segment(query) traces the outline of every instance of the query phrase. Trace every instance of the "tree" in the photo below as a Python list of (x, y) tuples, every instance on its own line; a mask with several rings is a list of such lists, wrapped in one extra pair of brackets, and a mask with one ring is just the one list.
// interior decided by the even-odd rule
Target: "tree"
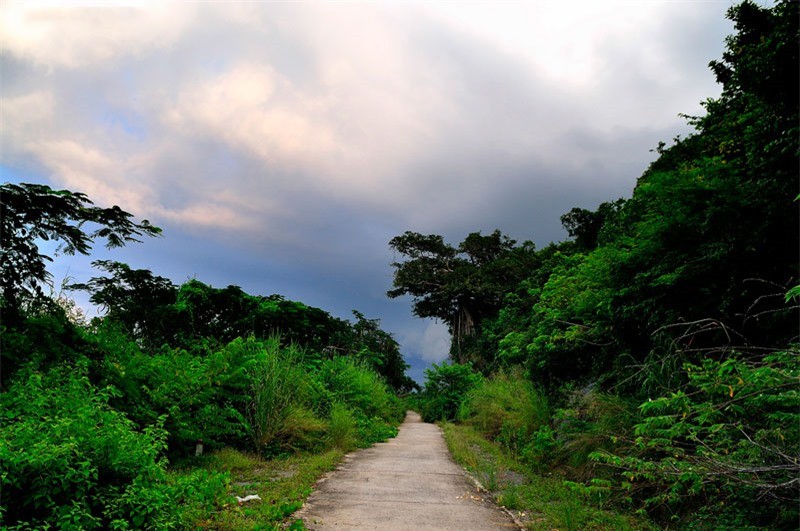
[(47, 185), (23, 183), (18, 185), (7, 183), (0, 186), (0, 267), (2, 274), (0, 281), (4, 311), (15, 313), (18, 309), (22, 298), (42, 295), (42, 284), (48, 282), (51, 277), (45, 263), (52, 261), (52, 257), (39, 251), (40, 241), (60, 241), (58, 252), (89, 255), (95, 239), (104, 238), (108, 248), (120, 247), (130, 242), (139, 242), (139, 236), (158, 236), (162, 231), (145, 220), (139, 223), (132, 221), (132, 215), (116, 206), (105, 208), (93, 206), (93, 202), (83, 193), (52, 189)]
[[(763, 8), (749, 1), (729, 9), (738, 33), (728, 38), (723, 60), (710, 63), (722, 87), (721, 97), (705, 101), (706, 116), (689, 118), (697, 132), (668, 146), (658, 145), (658, 159), (640, 176), (632, 196), (602, 224), (595, 247), (582, 259), (547, 282), (531, 328), (528, 352), (543, 364), (546, 352), (550, 361), (572, 370), (583, 366), (574, 359), (605, 360), (596, 370), (610, 371), (612, 358), (640, 363), (655, 346), (652, 333), (663, 326), (712, 318), (727, 323), (755, 344), (783, 344), (797, 336), (797, 313), (779, 302), (783, 292), (797, 281), (799, 239), (797, 219), (797, 162), (800, 151), (798, 121), (799, 38), (797, 2), (779, 2), (772, 8)], [(694, 349), (728, 340), (720, 327), (695, 338)], [(592, 225), (593, 215), (567, 217), (576, 233)]]
[(464, 339), (475, 335), (484, 319), (495, 316), (502, 304), (504, 295), (529, 273), (533, 253), (533, 244), (528, 242), (516, 247), (516, 242), (497, 230), (485, 237), (478, 232), (469, 234), (458, 247), (450, 246), (440, 235), (424, 235), (410, 231), (392, 239), (389, 244), (393, 249), (409, 258), (406, 262), (395, 262), (394, 288), (386, 294), (392, 298), (408, 295), (414, 296), (413, 313), (420, 317), (431, 317), (442, 320), (449, 326), (453, 341), (451, 352), (459, 363), (466, 361), (467, 353), (462, 343)]
[(176, 302), (177, 288), (169, 279), (155, 275), (148, 269), (133, 269), (129, 265), (114, 261), (100, 260), (92, 263), (93, 266), (110, 274), (110, 277), (94, 277), (86, 283), (76, 283), (66, 287), (71, 290), (82, 290), (91, 293), (90, 301), (106, 310), (106, 318), (122, 325), (131, 336), (157, 347), (167, 341), (169, 325), (168, 307)]
[(424, 235), (408, 231), (402, 235), (394, 238), (388, 243), (394, 250), (409, 258), (407, 262), (391, 264), (395, 269), (393, 285), (395, 289), (389, 291), (387, 295), (392, 298), (408, 295), (414, 296), (413, 313), (419, 317), (432, 317), (441, 319), (449, 323), (455, 310), (450, 285), (458, 270), (462, 265), (464, 259), (456, 258), (457, 250), (444, 242), (440, 235)]
[(425, 370), (425, 386), (423, 391), (422, 414), (425, 421), (430, 422), (441, 420), (454, 420), (461, 404), (468, 392), (482, 381), (482, 375), (473, 370), (471, 364), (452, 364), (444, 363), (440, 365), (433, 364), (431, 368)]
[[(731, 8), (729, 15), (737, 28), (722, 59), (710, 64), (723, 88), (721, 97), (705, 101), (706, 116), (689, 118), (696, 133), (657, 147), (657, 158), (638, 180), (631, 198), (601, 204), (595, 212), (576, 207), (561, 218), (572, 240), (551, 248), (553, 252), (525, 258), (527, 273), (520, 282), (510, 275), (498, 309), (489, 306), (496, 316), (480, 319), (480, 353), (484, 358), (497, 352), (497, 364), (525, 363), (534, 378), (553, 383), (620, 377), (631, 363), (641, 363), (654, 348), (660, 348), (651, 334), (666, 325), (712, 318), (729, 323), (756, 344), (783, 344), (797, 336), (797, 312), (778, 303), (787, 286), (796, 284), (798, 271), (797, 162), (800, 151), (798, 68), (798, 2), (779, 2), (772, 8), (762, 8), (750, 1)], [(427, 245), (428, 255), (412, 255), (409, 261), (396, 267), (395, 293), (415, 295), (415, 313), (424, 316), (428, 302), (461, 302), (455, 295), (486, 293), (489, 269), (479, 266), (477, 276), (457, 275), (453, 262), (464, 256), (451, 247), (444, 259), (436, 256), (436, 245)], [(720, 342), (720, 329), (697, 338), (695, 347)], [(490, 267), (500, 264), (514, 253), (503, 253)], [(446, 314), (428, 312), (452, 325)]]
[(616, 213), (621, 209), (625, 202), (624, 198), (611, 202), (605, 202), (600, 205), (596, 211), (592, 211), (580, 208), (574, 208), (560, 218), (562, 225), (569, 235), (574, 241), (577, 247), (582, 251), (589, 251), (597, 247), (599, 243), (600, 235), (605, 223)]
[(625, 206), (626, 229), (620, 230), (613, 243), (625, 252), (613, 280), (619, 296), (614, 302), (617, 326), (640, 336), (668, 323), (712, 317), (744, 327), (741, 331), (756, 342), (769, 342), (789, 338), (796, 333), (796, 316), (785, 313), (762, 313), (765, 303), (778, 300), (782, 291), (796, 280), (800, 240), (797, 221), (797, 162), (800, 151), (799, 107), (798, 2), (779, 2), (772, 8), (763, 8), (750, 1), (732, 7), (728, 13), (738, 32), (726, 39), (727, 46), (721, 61), (711, 61), (711, 67), (722, 86), (721, 97), (705, 101), (706, 116), (690, 118), (698, 133), (660, 152), (660, 157), (638, 181), (633, 197)]

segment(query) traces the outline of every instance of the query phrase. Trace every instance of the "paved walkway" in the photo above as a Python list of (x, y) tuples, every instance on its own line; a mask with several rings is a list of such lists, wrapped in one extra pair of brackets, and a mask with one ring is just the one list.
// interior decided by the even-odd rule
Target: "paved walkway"
[(396, 438), (376, 446), (349, 454), (335, 471), (319, 482), (303, 508), (295, 516), (302, 519), (309, 530), (362, 530), (369, 529), (392, 530), (445, 530), (468, 531), (507, 529), (519, 529), (505, 512), (494, 506), (486, 493), (478, 491), (459, 466), (452, 461), (440, 429), (432, 424), (423, 423), (417, 413), (409, 412)]

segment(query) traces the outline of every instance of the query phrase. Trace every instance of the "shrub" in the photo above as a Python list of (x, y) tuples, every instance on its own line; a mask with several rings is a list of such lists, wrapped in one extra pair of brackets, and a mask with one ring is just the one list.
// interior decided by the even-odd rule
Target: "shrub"
[(105, 353), (94, 378), (101, 386), (112, 385), (122, 392), (110, 400), (111, 406), (124, 413), (141, 427), (149, 425), (164, 416), (164, 427), (168, 433), (167, 441), (170, 456), (177, 459), (192, 455), (197, 440), (202, 440), (207, 448), (214, 449), (226, 444), (241, 447), (247, 445), (249, 425), (245, 416), (249, 391), (247, 369), (252, 363), (258, 350), (258, 342), (238, 339), (203, 356), (181, 349), (175, 349), (165, 346), (153, 354), (144, 353), (135, 342), (113, 328), (102, 327), (93, 338), (96, 349)]
[(300, 451), (316, 451), (321, 450), (324, 437), (324, 433), (328, 426), (326, 422), (317, 416), (315, 412), (302, 404), (290, 404), (280, 427), (271, 446), (283, 452), (289, 451), (293, 452)]
[(20, 368), (30, 366), (43, 370), (63, 362), (73, 362), (82, 357), (80, 351), (86, 346), (82, 327), (70, 321), (66, 311), (54, 300), (42, 299), (30, 303), (24, 315), (18, 316), (19, 322), (15, 322), (8, 317), (7, 308), (3, 307), (3, 322), (0, 326), (0, 381), (4, 388)]
[(328, 441), (331, 446), (346, 451), (350, 450), (355, 446), (357, 434), (356, 431), (356, 420), (351, 410), (342, 403), (336, 402), (331, 409), (328, 430)]
[(797, 383), (800, 376), (800, 359), (796, 350), (749, 357), (738, 352), (683, 365), (687, 385), (666, 395), (640, 404), (643, 419), (635, 427), (636, 438), (625, 452), (593, 454), (594, 458), (624, 471), (620, 487), (630, 493), (655, 515), (677, 519), (690, 516), (701, 526), (714, 522), (726, 527), (747, 528), (755, 527), (790, 528), (797, 525), (800, 468), (796, 458), (800, 450), (800, 396)]
[(548, 425), (543, 425), (533, 434), (529, 442), (522, 450), (520, 454), (521, 460), (538, 470), (544, 470), (549, 457), (559, 448), (559, 444), (556, 440), (554, 430)]
[(601, 473), (596, 464), (590, 457), (593, 452), (614, 450), (618, 445), (615, 441), (623, 440), (629, 435), (636, 420), (635, 403), (616, 395), (598, 391), (590, 387), (575, 391), (571, 394), (565, 408), (559, 409), (554, 414), (554, 436), (558, 445), (551, 454), (540, 454), (540, 458), (544, 458), (553, 466), (562, 467), (570, 478), (577, 481), (583, 481)]
[(373, 370), (364, 364), (345, 357), (337, 357), (323, 362), (315, 375), (324, 390), (324, 396), (328, 396), (332, 401), (330, 408), (329, 438), (335, 446), (345, 450), (350, 446), (367, 447), (374, 443), (383, 441), (397, 434), (397, 426), (404, 416), (405, 409), (403, 401), (396, 396), (382, 378)]
[(426, 381), (421, 400), (422, 409), (421, 413), (423, 418), (427, 423), (439, 420), (454, 420), (462, 401), (470, 390), (483, 380), (481, 375), (472, 369), (471, 365), (453, 364), (444, 363), (440, 365), (434, 364), (431, 368), (425, 370)]
[(70, 366), (66, 365), (43, 374), (34, 372), (21, 375), (0, 399), (4, 418), (0, 440), (0, 460), (2, 464), (3, 526), (10, 529), (59, 527), (88, 529), (175, 528), (181, 524), (181, 488), (168, 483), (164, 460), (160, 456), (165, 446), (165, 431), (158, 425), (149, 427), (140, 432), (126, 417), (108, 406), (108, 400), (117, 392), (112, 388), (96, 389), (87, 378), (87, 363)]
[(392, 424), (399, 422), (404, 414), (402, 401), (395, 396), (388, 386), (373, 370), (346, 357), (339, 357), (325, 361), (316, 375), (334, 399), (346, 405), (367, 418), (376, 418)]
[(357, 416), (357, 435), (358, 433), (357, 447), (366, 448), (375, 443), (386, 441), (388, 439), (396, 436), (398, 432), (397, 423), (383, 420), (377, 417), (368, 417), (362, 414)]

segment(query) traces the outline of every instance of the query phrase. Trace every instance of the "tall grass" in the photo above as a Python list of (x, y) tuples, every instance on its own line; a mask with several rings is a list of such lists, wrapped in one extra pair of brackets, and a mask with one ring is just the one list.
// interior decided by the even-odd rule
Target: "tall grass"
[(307, 375), (300, 361), (302, 354), (295, 346), (283, 347), (276, 336), (260, 343), (260, 348), (248, 369), (251, 401), (248, 411), (252, 439), (256, 448), (263, 450), (274, 449), (284, 444), (293, 446), (297, 439), (305, 437), (304, 426), (312, 431), (321, 429), (319, 422), (314, 422), (313, 414), (304, 408), (308, 395)]
[(402, 420), (404, 413), (402, 403), (391, 391), (386, 383), (372, 370), (364, 365), (345, 357), (339, 357), (324, 361), (317, 377), (334, 398), (338, 402), (349, 405), (353, 409), (360, 412), (365, 416), (371, 418), (375, 417), (388, 422), (398, 422)]
[(590, 458), (591, 453), (601, 450), (612, 450), (615, 440), (627, 438), (631, 433), (636, 416), (635, 403), (617, 396), (592, 390), (574, 392), (570, 398), (566, 408), (560, 409), (554, 414), (554, 429), (553, 436), (558, 442), (557, 447), (547, 455), (551, 466), (561, 468), (571, 480), (586, 481), (601, 474), (604, 478), (609, 471), (604, 474)]
[(653, 529), (646, 520), (629, 515), (617, 513), (612, 509), (600, 507), (592, 496), (587, 495), (586, 489), (576, 488), (557, 474), (545, 476), (533, 472), (530, 467), (497, 443), (489, 441), (473, 426), (442, 423), (443, 430), (447, 444), (455, 460), (470, 471), (497, 500), (502, 505), (513, 512), (527, 529), (550, 530), (554, 529), (573, 530), (621, 531), (631, 529)]
[(328, 440), (331, 447), (346, 451), (351, 449), (356, 446), (357, 432), (357, 421), (352, 411), (347, 406), (337, 401), (331, 408), (328, 432)]
[(551, 415), (546, 396), (518, 371), (513, 371), (508, 373), (501, 373), (490, 379), (483, 380), (467, 394), (459, 410), (459, 419), (477, 428), (484, 436), (497, 441), (516, 453), (520, 453), (541, 427), (550, 425)]

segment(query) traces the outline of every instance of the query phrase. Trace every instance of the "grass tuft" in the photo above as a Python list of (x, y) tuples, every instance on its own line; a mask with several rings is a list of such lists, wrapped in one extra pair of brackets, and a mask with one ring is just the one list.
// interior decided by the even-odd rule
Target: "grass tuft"
[(357, 423), (352, 411), (343, 404), (337, 402), (331, 408), (328, 432), (328, 437), (330, 446), (344, 451), (348, 451), (356, 446), (357, 432)]

